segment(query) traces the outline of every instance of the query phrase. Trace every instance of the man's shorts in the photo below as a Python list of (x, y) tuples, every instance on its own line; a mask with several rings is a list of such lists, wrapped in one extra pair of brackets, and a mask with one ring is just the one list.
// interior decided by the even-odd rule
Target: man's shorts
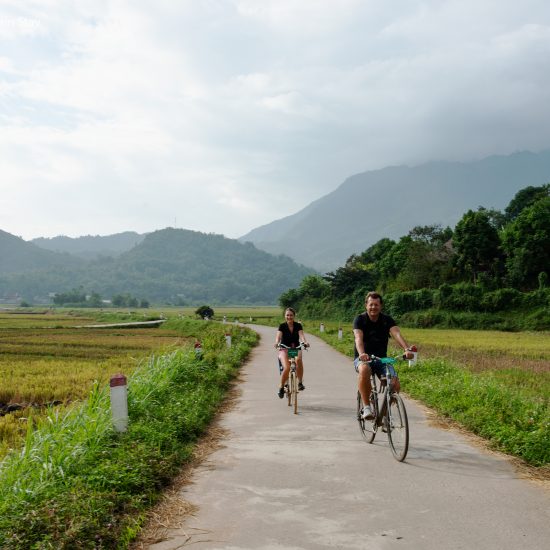
[[(368, 365), (371, 369), (371, 370), (378, 378), (383, 379), (386, 377), (386, 366), (378, 361)], [(354, 359), (354, 366), (357, 373), (359, 372), (359, 364), (363, 363), (369, 364), (365, 361), (360, 361), (358, 357)], [(393, 366), (394, 365), (386, 365), (392, 377), (397, 378), (397, 374)]]

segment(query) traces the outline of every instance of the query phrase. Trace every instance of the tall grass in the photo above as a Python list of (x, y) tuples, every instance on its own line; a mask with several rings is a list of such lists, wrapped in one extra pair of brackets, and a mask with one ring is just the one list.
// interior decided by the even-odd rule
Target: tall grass
[(66, 410), (63, 414), (53, 410), (35, 426), (29, 425), (25, 447), (19, 452), (11, 452), (0, 465), (0, 549), (125, 548), (138, 531), (146, 510), (159, 496), (160, 492), (190, 455), (195, 441), (208, 425), (239, 366), (258, 338), (255, 334), (238, 327), (231, 327), (233, 346), (226, 349), (223, 326), (205, 322), (173, 321), (173, 328), (187, 335), (193, 334), (202, 340), (204, 356), (199, 360), (191, 347), (151, 358), (139, 366), (130, 377), (128, 386), (129, 430), (120, 435), (112, 430), (107, 389), (96, 386), (85, 403)]
[(471, 431), (489, 440), (493, 447), (520, 458), (535, 466), (544, 466), (550, 464), (550, 406), (548, 393), (542, 395), (539, 388), (526, 387), (518, 383), (518, 372), (513, 370), (509, 371), (486, 371), (479, 373), (473, 373), (441, 359), (423, 360), (413, 368), (405, 366), (399, 369), (400, 380), (407, 393), (425, 403), (443, 415), (458, 422)]

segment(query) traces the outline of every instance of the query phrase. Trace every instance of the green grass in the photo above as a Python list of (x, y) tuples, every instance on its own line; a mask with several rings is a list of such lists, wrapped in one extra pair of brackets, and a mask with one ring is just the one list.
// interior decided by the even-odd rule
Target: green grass
[(11, 452), (0, 465), (0, 549), (19, 549), (126, 548), (139, 530), (147, 509), (157, 500), (163, 488), (191, 455), (194, 444), (216, 413), (218, 406), (243, 360), (257, 340), (257, 335), (245, 329), (231, 326), (232, 348), (226, 348), (224, 334), (227, 328), (219, 324), (187, 320), (172, 320), (171, 328), (201, 340), (204, 350), (203, 359), (197, 359), (191, 346), (166, 355), (152, 357), (133, 372), (129, 380), (129, 430), (123, 434), (116, 434), (111, 427), (108, 389), (96, 386), (87, 401), (60, 414), (53, 411), (35, 427), (29, 425), (25, 447), (19, 452)]
[(535, 466), (544, 466), (550, 464), (550, 413), (548, 391), (541, 392), (541, 388), (535, 383), (524, 383), (526, 378), (525, 374), (516, 370), (496, 371), (487, 370), (480, 373), (475, 373), (442, 359), (423, 360), (413, 367), (403, 366), (398, 370), (402, 386), (409, 395), (420, 400), (446, 417), (458, 422), (469, 430), (487, 439), (494, 448), (518, 457)]

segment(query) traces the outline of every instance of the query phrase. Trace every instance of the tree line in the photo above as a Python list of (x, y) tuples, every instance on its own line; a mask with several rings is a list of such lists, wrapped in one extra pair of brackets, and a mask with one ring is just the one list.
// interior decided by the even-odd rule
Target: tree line
[(112, 296), (111, 300), (104, 300), (98, 292), (93, 291), (89, 294), (86, 293), (83, 287), (75, 288), (67, 292), (58, 293), (53, 296), (52, 300), (55, 305), (62, 307), (87, 307), (96, 308), (113, 306), (118, 307), (149, 308), (150, 304), (148, 300), (144, 299), (139, 299), (129, 294), (117, 294)]
[(466, 212), (453, 229), (436, 225), (414, 227), (397, 241), (385, 237), (361, 253), (351, 255), (343, 266), (322, 276), (310, 275), (302, 280), (299, 287), (291, 289), (281, 295), (279, 302), (282, 307), (292, 306), (300, 310), (302, 315), (346, 318), (361, 310), (365, 293), (376, 289), (385, 295), (386, 306), (393, 314), (401, 316), (409, 312), (421, 310), (491, 313), (524, 308), (528, 308), (539, 316), (537, 328), (550, 326), (550, 321), (547, 309), (550, 304), (550, 291), (547, 287), (550, 262), (550, 183), (538, 187), (530, 186), (519, 191), (503, 212), (482, 207)]

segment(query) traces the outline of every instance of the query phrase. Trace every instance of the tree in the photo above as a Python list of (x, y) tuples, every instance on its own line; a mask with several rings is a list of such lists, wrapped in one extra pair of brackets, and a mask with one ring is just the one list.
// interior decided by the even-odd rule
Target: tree
[(337, 298), (344, 298), (352, 296), (359, 291), (363, 294), (374, 288), (376, 280), (373, 274), (369, 269), (367, 265), (363, 264), (358, 258), (353, 257), (354, 261), (348, 261), (345, 266), (338, 268), (336, 271), (327, 273), (324, 278), (329, 284), (333, 295)]
[(198, 308), (195, 312), (195, 314), (204, 319), (205, 318), (211, 319), (214, 315), (214, 311), (211, 307), (207, 305), (203, 305)]
[(411, 238), (406, 249), (407, 255), (407, 261), (396, 278), (400, 290), (415, 290), (423, 288), (436, 288), (450, 278), (452, 269), (451, 262), (453, 251), (450, 243), (452, 236), (452, 230), (448, 227), (444, 229), (439, 225), (416, 226), (407, 235)]
[(102, 299), (100, 295), (96, 292), (93, 291), (87, 301), (87, 305), (91, 307), (101, 307), (102, 305)]
[(519, 216), (522, 211), (531, 206), (536, 202), (541, 199), (549, 196), (550, 192), (550, 183), (537, 187), (529, 186), (518, 191), (505, 210), (506, 219), (509, 221), (514, 221)]
[(291, 307), (297, 310), (297, 306), (301, 298), (300, 292), (296, 289), (290, 289), (281, 294), (279, 298), (279, 305), (284, 309)]
[(544, 197), (522, 211), (505, 229), (502, 236), (502, 245), (507, 257), (506, 262), (507, 276), (511, 284), (519, 288), (537, 288), (539, 273), (546, 272), (550, 263), (550, 197)]
[(75, 288), (68, 292), (64, 293), (59, 293), (54, 296), (53, 300), (54, 304), (59, 305), (67, 304), (68, 303), (77, 304), (86, 302), (86, 294), (82, 286), (77, 289)]
[(479, 272), (488, 272), (496, 276), (501, 255), (500, 248), (500, 240), (497, 230), (491, 221), (490, 215), (485, 209), (481, 208), (476, 211), (469, 210), (456, 225), (453, 237), (453, 245), (456, 251), (456, 264), (476, 285)]

